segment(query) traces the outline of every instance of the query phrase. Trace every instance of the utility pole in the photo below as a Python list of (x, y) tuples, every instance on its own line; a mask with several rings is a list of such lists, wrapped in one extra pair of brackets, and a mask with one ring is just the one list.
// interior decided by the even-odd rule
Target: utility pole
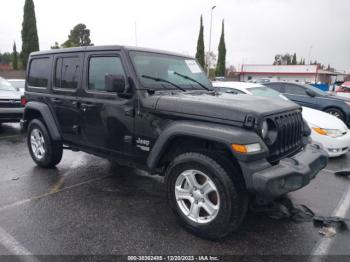
[(211, 46), (211, 42), (212, 26), (212, 21), (213, 11), (216, 7), (217, 6), (212, 6), (211, 11), (210, 27), (209, 42), (209, 49), (207, 59), (208, 59), (207, 64), (207, 74), (209, 78), (210, 66), (210, 58)]

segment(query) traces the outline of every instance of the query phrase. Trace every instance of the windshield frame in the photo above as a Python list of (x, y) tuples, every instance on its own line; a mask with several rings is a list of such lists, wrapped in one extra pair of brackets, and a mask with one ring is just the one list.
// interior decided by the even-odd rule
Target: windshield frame
[[(130, 60), (137, 78), (142, 88), (140, 89), (150, 89), (156, 91), (165, 91), (180, 90), (176, 88), (172, 88), (170, 84), (168, 89), (166, 86), (160, 87), (156, 87), (153, 85), (146, 85), (142, 79), (142, 73), (138, 71), (134, 58), (138, 54), (143, 54), (152, 56), (152, 55), (160, 57), (164, 57), (187, 60), (191, 60), (195, 61), (199, 68), (201, 72), (207, 81), (207, 83), (199, 82), (208, 88), (210, 92), (214, 91), (215, 89), (212, 84), (210, 80), (203, 69), (195, 58), (189, 56), (164, 52), (159, 52), (139, 50), (129, 50), (128, 53)], [(187, 91), (204, 91), (209, 92), (199, 85), (199, 84), (192, 81), (188, 80), (189, 85), (185, 86), (175, 82), (173, 83), (178, 85)], [(193, 77), (192, 73), (189, 77)], [(168, 78), (167, 80), (171, 81)]]

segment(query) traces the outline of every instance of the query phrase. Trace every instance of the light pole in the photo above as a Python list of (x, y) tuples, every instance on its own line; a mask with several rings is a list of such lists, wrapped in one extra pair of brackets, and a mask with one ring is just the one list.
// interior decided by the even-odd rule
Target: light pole
[(309, 49), (309, 66), (311, 63), (311, 53), (313, 46), (311, 45)]
[(209, 42), (209, 46), (207, 60), (208, 58), (207, 65), (207, 74), (209, 78), (210, 66), (210, 58), (211, 46), (211, 42), (212, 26), (212, 21), (213, 11), (216, 7), (217, 6), (212, 6), (211, 11), (210, 27)]

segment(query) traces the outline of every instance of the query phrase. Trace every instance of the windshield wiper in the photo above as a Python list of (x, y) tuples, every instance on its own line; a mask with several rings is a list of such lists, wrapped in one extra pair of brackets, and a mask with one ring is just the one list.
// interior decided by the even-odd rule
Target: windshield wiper
[(204, 89), (208, 91), (212, 91), (204, 85), (198, 81), (188, 76), (181, 74), (177, 72), (174, 72), (174, 74), (179, 76), (183, 78), (191, 81), (196, 83), (202, 87)]
[(170, 84), (178, 89), (183, 91), (185, 92), (187, 91), (183, 88), (174, 83), (171, 82), (165, 79), (154, 77), (146, 75), (142, 75), (141, 77), (148, 79), (154, 80), (154, 81), (158, 82), (162, 82)]

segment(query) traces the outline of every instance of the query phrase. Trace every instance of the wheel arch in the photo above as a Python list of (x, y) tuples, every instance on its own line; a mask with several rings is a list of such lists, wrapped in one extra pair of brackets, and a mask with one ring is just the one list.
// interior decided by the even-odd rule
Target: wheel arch
[(25, 107), (23, 117), (24, 122), (23, 126), (24, 130), (27, 130), (28, 125), (31, 120), (41, 118), (46, 126), (51, 136), (54, 141), (58, 141), (61, 140), (61, 135), (55, 121), (53, 116), (49, 108), (46, 104), (38, 102), (28, 102)]
[(255, 132), (249, 131), (242, 128), (226, 126), (216, 124), (192, 122), (182, 121), (184, 122), (174, 122), (164, 129), (155, 143), (148, 157), (147, 162), (148, 167), (152, 169), (161, 167), (167, 164), (171, 160), (173, 156), (186, 151), (205, 150), (207, 149), (227, 154), (237, 166), (240, 170), (239, 160), (247, 156), (239, 155), (232, 150), (231, 145), (233, 143), (247, 144), (258, 142), (265, 146)]

